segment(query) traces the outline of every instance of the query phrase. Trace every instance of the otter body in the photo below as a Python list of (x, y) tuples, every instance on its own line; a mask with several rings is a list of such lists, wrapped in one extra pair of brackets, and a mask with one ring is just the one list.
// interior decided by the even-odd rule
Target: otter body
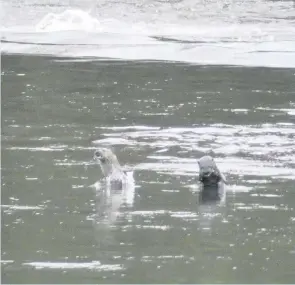
[(94, 160), (98, 161), (100, 165), (103, 174), (106, 180), (111, 186), (113, 189), (117, 189), (119, 190), (123, 188), (124, 183), (126, 183), (127, 178), (127, 174), (123, 170), (121, 166), (118, 161), (117, 157), (110, 149), (106, 148), (100, 148), (95, 151), (94, 156)]
[(111, 149), (105, 148), (98, 148), (94, 153), (93, 159), (99, 163), (102, 172), (104, 177), (102, 183), (97, 183), (96, 190), (96, 203), (97, 207), (96, 218), (99, 223), (97, 224), (111, 224), (115, 222), (117, 218), (120, 213), (121, 206), (124, 205), (126, 207), (132, 207), (134, 200), (134, 188), (133, 172), (129, 170), (130, 171), (124, 171), (119, 162), (116, 156)]
[(211, 156), (204, 156), (198, 161), (199, 169), (199, 180), (202, 184), (202, 188), (200, 194), (200, 202), (204, 203), (217, 202), (222, 200), (225, 198), (224, 183), (226, 183), (226, 180), (224, 176), (220, 171), (217, 166), (214, 160)]

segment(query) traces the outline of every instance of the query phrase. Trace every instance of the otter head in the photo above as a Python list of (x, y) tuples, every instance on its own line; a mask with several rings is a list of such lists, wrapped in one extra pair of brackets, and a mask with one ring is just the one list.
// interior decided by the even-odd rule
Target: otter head
[(105, 177), (109, 176), (113, 174), (117, 171), (121, 171), (121, 168), (116, 155), (109, 149), (107, 148), (98, 148), (94, 153), (94, 160), (99, 162), (102, 171)]
[(199, 169), (200, 169), (199, 174), (199, 179), (203, 184), (205, 186), (209, 186), (209, 185), (213, 186), (217, 186), (218, 182), (220, 182), (223, 178), (219, 170), (216, 165), (215, 161), (214, 160), (211, 156), (204, 156), (198, 161)]

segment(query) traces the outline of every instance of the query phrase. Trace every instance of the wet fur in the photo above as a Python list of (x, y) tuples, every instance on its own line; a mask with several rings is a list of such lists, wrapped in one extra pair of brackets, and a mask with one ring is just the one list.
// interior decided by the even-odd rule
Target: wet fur
[(214, 160), (211, 156), (204, 156), (198, 161), (199, 169), (200, 169), (199, 176), (199, 180), (201, 183), (201, 189), (199, 197), (199, 201), (202, 203), (212, 203), (221, 201), (225, 196), (224, 187), (224, 183), (226, 183), (225, 177), (220, 171), (217, 166)]
[(106, 148), (100, 148), (95, 151), (94, 156), (94, 160), (98, 161), (100, 165), (101, 169), (102, 172), (106, 180), (110, 185), (112, 189), (122, 189), (124, 181), (127, 177), (126, 173), (123, 170), (118, 160), (116, 155), (110, 149)]

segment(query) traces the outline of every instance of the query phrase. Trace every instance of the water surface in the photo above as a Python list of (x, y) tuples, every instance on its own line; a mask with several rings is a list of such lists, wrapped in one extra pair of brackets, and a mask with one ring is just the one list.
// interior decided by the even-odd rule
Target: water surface
[[(87, 62), (44, 57), (2, 55), (2, 66), (2, 280), (6, 283), (225, 283), (292, 283), (294, 279), (294, 240), (295, 218), (294, 208), (295, 150), (294, 138), (295, 134), (295, 70), (214, 66), (194, 66), (170, 62), (95, 61)], [(115, 192), (106, 202), (99, 191), (90, 186), (102, 178), (99, 167), (92, 162), (93, 152), (97, 145), (112, 147), (122, 164), (134, 169), (135, 186), (124, 198)], [(197, 159), (207, 153), (213, 155), (228, 181), (226, 205), (207, 207), (198, 203), (199, 189), (197, 185)]]
[(1, 51), (14, 54), (49, 55), (63, 57), (104, 58), (130, 60), (162, 60), (211, 65), (233, 65), (278, 67), (295, 68), (295, 0), (284, 1), (254, 0), (226, 0), (222, 1), (204, 0), (102, 0), (98, 1), (86, 0), (82, 2), (77, 0), (65, 1), (50, 0), (41, 2), (34, 0), (2, 0), (2, 19), (0, 27), (1, 35)]

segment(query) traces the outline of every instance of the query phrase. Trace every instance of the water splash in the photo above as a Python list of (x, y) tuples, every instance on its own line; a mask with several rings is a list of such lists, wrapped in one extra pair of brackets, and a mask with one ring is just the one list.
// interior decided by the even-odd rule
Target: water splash
[(75, 10), (70, 9), (58, 14), (50, 13), (45, 16), (36, 26), (36, 31), (41, 32), (69, 31), (70, 30), (75, 31), (73, 30), (80, 31), (101, 31), (101, 26), (100, 22), (85, 11), (75, 9)]
[[(85, 12), (85, 4), (78, 3), (64, 6), (64, 10), (48, 7), (40, 13), (32, 10), (32, 6), (26, 8), (31, 12), (26, 13), (18, 8), (7, 5), (8, 9), (3, 21), (2, 32), (2, 51), (8, 53), (45, 54), (75, 58), (79, 57), (93, 58), (104, 58), (132, 60), (161, 60), (185, 62), (201, 64), (217, 64), (254, 66), (295, 67), (294, 46), (295, 37), (294, 20), (294, 10), (290, 1), (230, 1), (220, 4), (215, 1), (197, 1), (186, 0), (175, 3), (168, 1), (145, 1), (141, 3), (111, 2), (100, 1)], [(7, 24), (15, 8), (27, 25), (20, 24), (18, 17), (12, 17), (12, 23)], [(27, 19), (27, 15), (34, 14), (34, 19)]]

